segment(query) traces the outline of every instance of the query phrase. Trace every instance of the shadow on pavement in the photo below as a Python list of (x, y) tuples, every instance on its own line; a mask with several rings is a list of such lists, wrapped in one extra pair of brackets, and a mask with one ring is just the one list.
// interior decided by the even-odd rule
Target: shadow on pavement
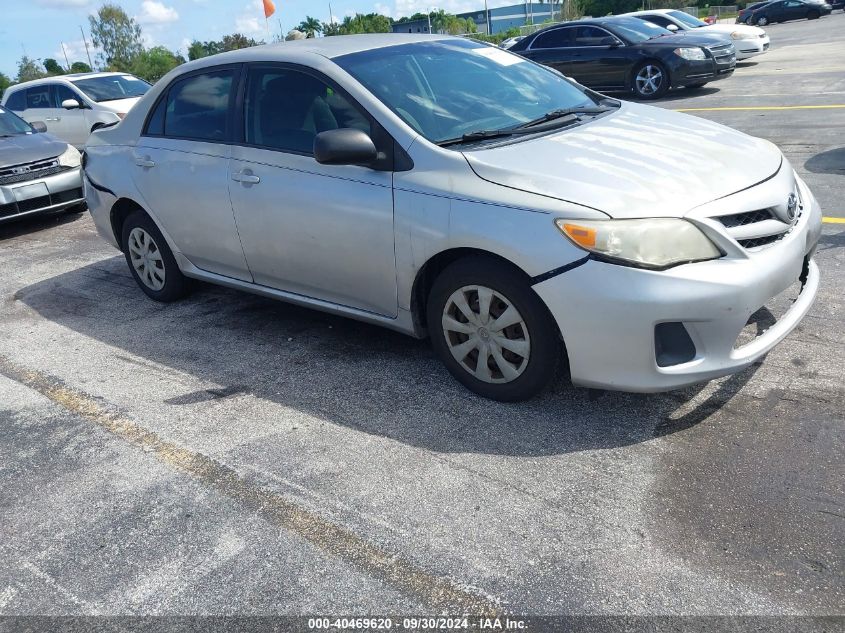
[(71, 223), (77, 221), (85, 210), (74, 210), (76, 211), (38, 215), (27, 218), (0, 223), (0, 241), (19, 237), (23, 235), (40, 231)]
[(331, 422), (433, 451), (536, 456), (626, 446), (683, 430), (700, 423), (730, 400), (753, 376), (756, 366), (726, 380), (708, 397), (700, 385), (667, 394), (645, 395), (575, 389), (561, 379), (543, 396), (522, 404), (503, 404), (477, 398), (454, 381), (433, 355), (427, 341), (419, 341), (378, 327), (204, 284), (187, 300), (171, 305), (156, 304), (145, 297), (132, 280), (122, 258), (116, 256), (21, 289), (14, 297), (48, 320), (114, 347), (118, 361), (139, 364), (143, 359), (192, 375), (214, 386), (168, 399), (162, 406), (183, 406), (246, 393)]
[(805, 168), (809, 171), (815, 173), (821, 173), (841, 175), (845, 175), (845, 147), (830, 150), (816, 154), (806, 161)]

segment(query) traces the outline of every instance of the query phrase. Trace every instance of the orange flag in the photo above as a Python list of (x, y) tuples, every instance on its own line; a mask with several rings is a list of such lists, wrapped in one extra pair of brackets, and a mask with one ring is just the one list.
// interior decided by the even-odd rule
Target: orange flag
[(263, 0), (263, 4), (265, 16), (267, 18), (271, 17), (275, 12), (275, 6), (273, 0)]

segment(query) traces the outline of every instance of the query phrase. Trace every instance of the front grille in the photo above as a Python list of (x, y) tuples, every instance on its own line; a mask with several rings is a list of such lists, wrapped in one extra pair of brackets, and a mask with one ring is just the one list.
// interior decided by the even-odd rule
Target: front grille
[(730, 65), (735, 63), (735, 57), (736, 51), (733, 44), (726, 44), (710, 47), (709, 49), (715, 61), (719, 65)]
[(787, 233), (780, 233), (782, 234), (772, 235), (757, 238), (738, 240), (738, 242), (744, 249), (752, 249), (770, 245), (784, 238)]
[(769, 209), (762, 209), (753, 211), (739, 213), (731, 215), (722, 216), (717, 219), (727, 228), (732, 228), (756, 223), (775, 218)]
[(83, 198), (83, 188), (76, 188), (69, 190), (60, 192), (45, 196), (42, 196), (8, 204), (0, 205), (0, 219), (9, 217), (53, 206), (80, 200)]
[[(7, 167), (0, 168), (0, 185), (4, 185), (15, 184), (32, 180), (38, 179), (66, 171), (73, 168), (64, 167), (59, 164), (57, 159), (48, 159), (50, 160), (39, 161)], [(15, 173), (22, 170), (22, 173)]]

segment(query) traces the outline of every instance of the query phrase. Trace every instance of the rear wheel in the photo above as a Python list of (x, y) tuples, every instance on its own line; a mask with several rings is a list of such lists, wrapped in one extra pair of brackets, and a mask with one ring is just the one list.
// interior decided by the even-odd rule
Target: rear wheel
[(633, 88), (636, 95), (643, 99), (654, 99), (664, 96), (669, 89), (670, 85), (670, 80), (668, 72), (660, 62), (652, 60), (641, 63), (634, 71)]
[(189, 290), (189, 281), (181, 272), (172, 253), (159, 229), (147, 214), (139, 209), (131, 214), (124, 222), (122, 230), (122, 245), (131, 273), (142, 290), (152, 299), (162, 302), (173, 302), (185, 296)]
[(453, 376), (472, 391), (486, 398), (503, 401), (519, 401), (531, 398), (543, 390), (554, 376), (563, 349), (556, 326), (545, 306), (531, 288), (526, 277), (502, 262), (485, 257), (474, 257), (458, 261), (446, 268), (436, 280), (430, 293), (427, 308), (427, 322), (434, 350)]
[(765, 16), (760, 16), (756, 21), (756, 25), (762, 27), (766, 26), (770, 23), (769, 22), (768, 18)]

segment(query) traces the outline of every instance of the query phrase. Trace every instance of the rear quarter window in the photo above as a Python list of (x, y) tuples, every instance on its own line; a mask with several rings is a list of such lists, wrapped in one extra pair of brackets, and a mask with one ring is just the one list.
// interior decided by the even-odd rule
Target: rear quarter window
[(5, 106), (10, 110), (17, 112), (23, 112), (26, 108), (25, 94), (23, 90), (18, 90), (9, 94)]

